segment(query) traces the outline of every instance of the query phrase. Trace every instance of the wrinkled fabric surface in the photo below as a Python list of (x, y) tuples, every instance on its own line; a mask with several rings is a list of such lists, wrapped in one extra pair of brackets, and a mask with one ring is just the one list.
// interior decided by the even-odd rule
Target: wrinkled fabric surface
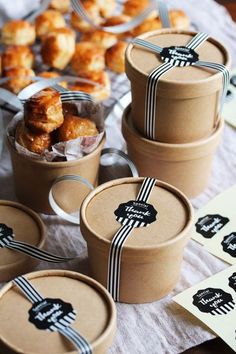
[[(185, 250), (180, 281), (172, 293), (161, 300), (150, 304), (137, 305), (117, 304), (118, 320), (118, 328), (115, 340), (108, 354), (162, 354), (166, 353), (170, 354), (179, 353), (214, 337), (214, 334), (197, 319), (171, 300), (174, 295), (229, 266), (208, 253), (194, 241), (190, 241)], [(199, 29), (207, 32), (216, 37), (229, 47), (235, 63), (236, 57), (236, 27), (223, 7), (219, 6), (212, 0), (168, 0), (169, 6), (177, 8), (183, 8), (191, 18), (193, 24)], [(76, 251), (79, 255), (80, 259), (56, 266), (42, 261), (38, 269), (63, 268), (88, 274), (88, 269), (86, 245), (82, 237), (78, 226), (71, 225), (56, 216), (41, 215), (47, 227), (47, 250), (68, 257)], [(223, 140), (214, 159), (212, 175), (208, 188), (199, 197), (192, 200), (193, 206), (198, 209), (219, 193), (236, 183), (236, 131), (226, 124)], [(4, 146), (3, 155), (0, 161), (0, 199), (16, 200), (14, 192), (11, 166), (8, 153)], [(107, 123), (108, 146), (124, 147), (124, 142), (120, 133), (120, 116), (113, 115)], [(117, 98), (129, 88), (125, 78), (120, 85), (119, 81), (113, 83), (113, 88), (119, 88), (114, 91)], [(11, 116), (4, 114), (4, 124), (6, 125)]]

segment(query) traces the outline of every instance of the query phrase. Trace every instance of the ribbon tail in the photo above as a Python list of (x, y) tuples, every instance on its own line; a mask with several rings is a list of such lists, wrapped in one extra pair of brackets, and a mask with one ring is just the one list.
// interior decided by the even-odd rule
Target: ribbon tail
[(163, 28), (171, 28), (171, 24), (167, 7), (166, 2), (162, 0), (157, 0), (157, 4), (159, 15), (162, 25)]
[(33, 246), (23, 242), (17, 241), (11, 241), (6, 247), (10, 249), (19, 251), (20, 252), (28, 255), (34, 258), (53, 263), (63, 263), (74, 259), (77, 257), (61, 257), (50, 253), (39, 249)]
[(220, 106), (219, 113), (219, 120), (220, 118), (225, 100), (229, 84), (230, 80), (230, 77), (229, 70), (222, 64), (215, 63), (203, 61), (199, 61), (194, 64), (195, 65), (199, 67), (205, 67), (221, 72), (223, 76), (223, 88), (222, 93)]
[(67, 327), (61, 330), (60, 328), (58, 331), (59, 332), (72, 342), (75, 346), (76, 348), (80, 350), (80, 354), (92, 354), (92, 350), (91, 347), (85, 338), (84, 338), (76, 331), (71, 327)]
[(155, 136), (156, 106), (156, 101), (157, 85), (159, 81), (160, 77), (173, 68), (173, 65), (170, 63), (164, 63), (152, 71), (149, 75), (146, 89), (145, 108), (145, 134), (149, 139), (154, 140), (155, 140)]

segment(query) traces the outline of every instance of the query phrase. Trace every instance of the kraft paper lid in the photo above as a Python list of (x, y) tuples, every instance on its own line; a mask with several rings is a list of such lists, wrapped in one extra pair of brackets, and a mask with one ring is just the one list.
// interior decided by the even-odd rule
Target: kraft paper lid
[[(193, 66), (183, 67), (176, 67), (172, 69), (160, 78), (159, 83), (160, 88), (166, 88), (166, 85), (172, 85), (173, 90), (177, 84), (178, 85), (199, 84), (208, 82), (209, 88), (210, 90), (215, 85), (221, 85), (222, 79), (222, 74), (215, 70)], [(148, 74), (155, 68), (163, 64), (159, 54), (153, 52), (138, 45), (133, 45), (132, 43), (127, 47), (126, 56), (126, 72), (131, 81), (133, 76), (137, 78), (143, 77), (147, 78)], [(159, 30), (146, 33), (138, 37), (162, 47), (177, 46), (185, 46), (196, 34), (196, 32), (173, 30), (168, 29), (166, 30)], [(227, 49), (218, 41), (211, 37), (195, 50), (199, 55), (199, 60), (223, 64), (229, 68), (230, 64), (230, 58)]]
[[(34, 212), (30, 209), (21, 204), (14, 202), (4, 200), (0, 200), (0, 223), (4, 224), (13, 229), (14, 236), (14, 240), (28, 243), (37, 247), (42, 248), (45, 242), (45, 228), (43, 223), (39, 216)], [(5, 278), (12, 278), (16, 275), (20, 274), (20, 268), (24, 262), (33, 262), (32, 258), (22, 253), (5, 248), (0, 248), (0, 280), (5, 280)]]
[[(88, 341), (96, 353), (104, 353), (106, 348), (111, 344), (114, 334), (116, 326), (116, 312), (115, 305), (111, 297), (105, 289), (99, 283), (88, 277), (72, 271), (54, 270), (48, 270), (31, 273), (25, 276), (40, 294), (44, 298), (59, 298), (64, 301), (70, 303), (77, 312), (76, 319), (70, 326), (76, 330)], [(28, 311), (33, 305), (20, 290), (10, 282), (0, 291), (0, 319), (1, 323), (0, 334), (0, 352), (3, 353), (3, 348), (10, 348), (12, 353), (37, 354), (43, 354), (47, 353), (54, 354), (66, 353), (75, 354), (78, 352), (72, 344), (63, 336), (57, 332), (53, 332), (37, 329), (33, 324), (28, 321)]]
[[(192, 219), (192, 208), (189, 201), (180, 191), (168, 184), (160, 181), (157, 181), (152, 191), (147, 203), (153, 205), (157, 212), (157, 220), (147, 227), (134, 228), (131, 235), (125, 243), (124, 248), (133, 248), (137, 249), (161, 247), (163, 245), (174, 242), (187, 228), (191, 227)], [(89, 194), (82, 205), (81, 212), (81, 216), (84, 226), (89, 231), (84, 233), (84, 237), (91, 234), (100, 241), (104, 241), (109, 244), (112, 239), (121, 226), (121, 225), (116, 219), (114, 212), (121, 204), (131, 200), (135, 200), (144, 178), (125, 178), (112, 181), (104, 184)]]

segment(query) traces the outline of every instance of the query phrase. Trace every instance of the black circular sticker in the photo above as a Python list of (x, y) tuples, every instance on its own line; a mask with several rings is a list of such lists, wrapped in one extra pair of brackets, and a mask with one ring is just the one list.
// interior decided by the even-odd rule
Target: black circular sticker
[(5, 246), (9, 245), (14, 238), (13, 229), (4, 224), (0, 223), (0, 248), (7, 247)]
[(224, 237), (222, 242), (221, 243), (222, 246), (224, 251), (231, 255), (232, 257), (236, 257), (236, 233), (234, 232)]
[(235, 292), (236, 290), (236, 272), (235, 272), (231, 275), (233, 276), (230, 276), (228, 280), (229, 280), (229, 285)]
[(170, 46), (172, 47), (167, 47), (163, 48), (160, 54), (162, 60), (166, 62), (168, 62), (174, 65), (175, 66), (179, 66), (183, 67), (184, 66), (188, 66), (192, 65), (198, 61), (199, 57), (198, 53), (196, 53), (193, 49), (182, 46)]
[(229, 221), (229, 219), (218, 214), (210, 214), (203, 217), (199, 218), (195, 225), (196, 231), (196, 232), (200, 234), (204, 237), (209, 239), (210, 238), (211, 238), (219, 232)]
[(120, 204), (118, 208), (115, 210), (116, 220), (122, 224), (123, 225), (131, 225), (134, 227), (142, 227), (147, 226), (156, 221), (156, 218), (157, 212), (154, 207), (150, 204), (140, 201), (139, 201), (132, 200), (125, 203)]
[(226, 314), (230, 311), (234, 309), (235, 304), (233, 300), (233, 298), (231, 294), (224, 291), (224, 290), (216, 288), (205, 288), (207, 289), (199, 290), (193, 297), (193, 305), (195, 305), (201, 312), (208, 313), (215, 315), (219, 314), (220, 315)]
[(76, 317), (76, 313), (73, 309), (72, 305), (61, 300), (62, 299), (56, 299), (46, 298), (41, 301), (34, 303), (29, 312), (29, 321), (35, 325), (38, 329), (43, 330), (57, 331), (59, 327), (60, 328), (64, 328), (70, 326), (74, 321)]

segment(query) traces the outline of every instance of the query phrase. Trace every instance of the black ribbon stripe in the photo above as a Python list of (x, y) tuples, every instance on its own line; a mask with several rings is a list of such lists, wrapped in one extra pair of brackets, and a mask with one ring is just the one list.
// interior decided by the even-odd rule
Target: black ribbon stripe
[(76, 258), (77, 257), (64, 257), (56, 255), (40, 249), (30, 244), (20, 241), (18, 241), (14, 240), (14, 236), (13, 229), (4, 224), (0, 223), (0, 248), (6, 248), (23, 253), (30, 256), (44, 261), (56, 263), (60, 263), (70, 261)]
[(27, 297), (32, 303), (36, 303), (42, 301), (43, 299), (36, 289), (32, 287), (32, 285), (22, 276), (15, 278), (13, 281), (24, 293)]
[[(118, 231), (113, 238), (111, 244), (109, 254), (108, 265), (107, 284), (107, 288), (110, 293), (115, 301), (119, 301), (120, 283), (121, 259), (123, 246), (125, 242), (130, 235), (133, 229), (137, 227), (145, 226), (145, 223), (138, 221), (130, 220), (126, 220), (123, 222), (124, 218), (118, 218), (117, 220), (122, 221), (123, 225)], [(139, 191), (136, 201), (141, 201), (146, 203), (153, 189), (156, 182), (155, 178), (145, 178)]]
[(5, 247), (10, 249), (15, 250), (28, 255), (34, 258), (53, 263), (58, 263), (67, 262), (72, 260), (76, 258), (77, 257), (64, 257), (58, 256), (48, 252), (41, 250), (34, 246), (20, 241), (12, 241), (7, 245)]
[[(79, 349), (81, 354), (92, 354), (92, 349), (90, 345), (85, 338), (84, 338), (74, 329), (70, 326), (75, 320), (76, 316), (76, 312), (70, 307), (72, 310), (68, 314), (57, 320), (51, 325), (47, 329), (53, 332), (58, 332), (64, 336), (78, 349)], [(13, 282), (23, 293), (33, 305), (47, 300), (42, 297), (28, 280), (22, 276), (21, 276), (14, 279)]]

